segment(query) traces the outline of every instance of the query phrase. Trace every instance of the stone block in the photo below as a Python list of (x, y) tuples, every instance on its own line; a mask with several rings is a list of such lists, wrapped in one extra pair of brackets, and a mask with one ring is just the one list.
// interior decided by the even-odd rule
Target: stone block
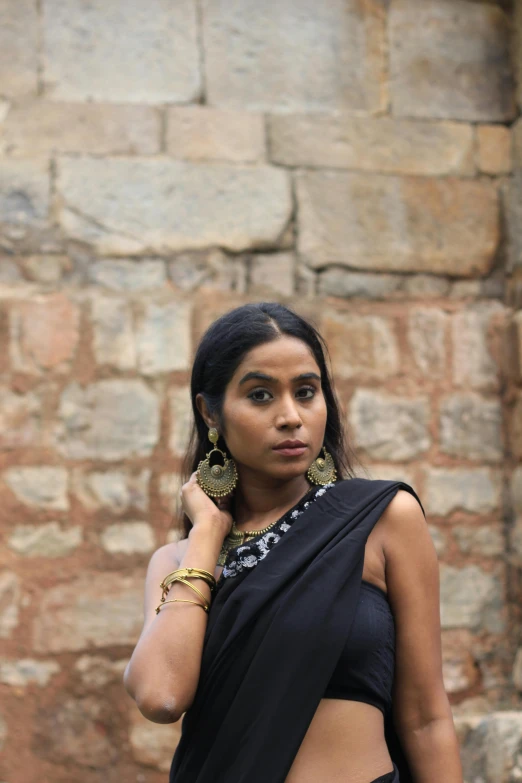
[(127, 300), (113, 297), (94, 296), (91, 303), (91, 318), (93, 338), (93, 348), (96, 361), (99, 365), (108, 365), (123, 370), (135, 369), (137, 363), (136, 350), (133, 328), (133, 321), (131, 305)]
[(448, 694), (457, 693), (468, 690), (477, 683), (479, 676), (478, 668), (472, 654), (473, 642), (472, 634), (467, 630), (445, 630), (442, 635), (443, 673), (445, 689)]
[(472, 468), (456, 467), (444, 467), (426, 466), (425, 471), (425, 506), (427, 513), (435, 515), (445, 516), (459, 510), (475, 514), (487, 514), (500, 509), (502, 489), (501, 475), (498, 471), (483, 467)]
[(477, 160), (479, 171), (486, 174), (495, 175), (505, 175), (510, 173), (512, 168), (511, 153), (511, 133), (510, 129), (502, 125), (481, 125), (477, 127)]
[(22, 448), (22, 447), (38, 445), (40, 441), (42, 432), (42, 419), (41, 402), (34, 392), (29, 392), (25, 394), (17, 394), (4, 387), (0, 387), (0, 447), (7, 449)]
[(181, 721), (174, 724), (155, 724), (143, 717), (135, 707), (131, 713), (131, 723), (129, 733), (129, 739), (133, 758), (141, 765), (154, 768), (164, 773), (168, 773), (172, 762), (172, 757), (181, 736)]
[(32, 281), (45, 284), (55, 284), (59, 282), (69, 273), (73, 271), (73, 264), (70, 258), (64, 255), (53, 255), (39, 254), (20, 258), (19, 261), (20, 266), (24, 273), (25, 277)]
[[(506, 268), (508, 273), (522, 269), (522, 166), (516, 168), (503, 189), (505, 209), (505, 222), (507, 246), (507, 261)], [(522, 296), (519, 301), (522, 302)]]
[(83, 532), (81, 526), (74, 526), (67, 528), (62, 528), (58, 522), (49, 522), (38, 525), (17, 525), (7, 539), (8, 547), (19, 556), (28, 557), (60, 558), (68, 555), (82, 544)]
[(88, 688), (97, 690), (115, 682), (121, 683), (126, 666), (128, 662), (128, 658), (113, 661), (102, 656), (82, 655), (75, 663), (74, 670), (79, 675), (82, 685)]
[(124, 157), (100, 159), (86, 157), (58, 160), (57, 189), (61, 202), (58, 214), (58, 222), (69, 237), (88, 243), (100, 254), (117, 256), (163, 254), (173, 251), (204, 248), (217, 245), (234, 251), (277, 246), (291, 215), (292, 205), (290, 186), (287, 173), (274, 167), (218, 163), (190, 163), (168, 159)]
[(242, 293), (246, 291), (247, 285), (247, 272), (245, 259), (240, 256), (228, 256), (216, 247), (205, 251), (182, 253), (169, 262), (169, 276), (175, 286), (184, 291), (197, 291), (203, 287), (221, 291), (236, 291)]
[(311, 0), (303, 0), (298, 4), (290, 0), (266, 0), (262, 3), (250, 0), (239, 3), (226, 0), (203, 0), (203, 27), (207, 97), (211, 105), (258, 110), (328, 111), (345, 109), (376, 112), (385, 108), (387, 100), (384, 57), (385, 45), (385, 6), (378, 0), (361, 3), (356, 0), (331, 0), (327, 3), (316, 3)]
[(281, 296), (290, 296), (294, 293), (295, 283), (295, 257), (290, 253), (274, 253), (272, 254), (256, 254), (251, 258), (250, 267), (250, 278), (249, 291), (259, 293), (265, 292), (272, 295)]
[(318, 285), (320, 294), (342, 298), (351, 298), (386, 299), (403, 288), (403, 276), (383, 273), (361, 272), (355, 272), (337, 267), (323, 269), (319, 276)]
[(510, 496), (512, 505), (516, 515), (520, 515), (522, 518), (522, 465), (515, 467), (511, 476), (510, 483)]
[(349, 419), (355, 435), (356, 442), (371, 458), (393, 461), (401, 461), (418, 457), (429, 449), (431, 442), (428, 428), (430, 412), (428, 399), (423, 398), (409, 399), (367, 389), (358, 388), (353, 395), (349, 407)]
[(118, 460), (134, 456), (150, 456), (158, 440), (160, 423), (158, 397), (142, 381), (135, 379), (124, 380), (110, 379), (97, 382), (84, 388), (75, 382), (68, 385), (61, 395), (59, 407), (59, 421), (55, 429), (55, 446), (61, 454), (71, 459), (85, 459)]
[(408, 271), (466, 277), (485, 275), (490, 270), (499, 241), (498, 197), (495, 184), (487, 181), (385, 176), (333, 171), (310, 171), (297, 174), (299, 250), (308, 265), (318, 269), (332, 263), (370, 271)]
[[(184, 456), (188, 446), (190, 434), (193, 422), (193, 414), (190, 394), (190, 390), (188, 386), (176, 386), (169, 391), (170, 428), (169, 445), (171, 452), (179, 457)], [(209, 448), (211, 448), (210, 440), (209, 442)]]
[(512, 456), (519, 460), (522, 459), (522, 391), (518, 390), (513, 400), (508, 409), (508, 425), (507, 429), (509, 446)]
[(100, 542), (103, 549), (111, 554), (125, 554), (144, 553), (151, 552), (155, 547), (155, 538), (153, 529), (148, 523), (137, 521), (126, 521), (128, 522), (115, 523), (107, 526), (100, 536)]
[(61, 670), (60, 665), (55, 661), (40, 661), (29, 658), (14, 660), (10, 660), (3, 657), (0, 661), (0, 682), (15, 688), (25, 688), (26, 686), (34, 684), (40, 687), (47, 686), (52, 677)]
[(452, 317), (453, 381), (456, 386), (465, 386), (477, 389), (490, 390), (498, 389), (500, 382), (499, 354), (501, 347), (495, 352), (493, 337), (496, 323), (505, 318), (506, 310), (500, 302), (487, 303), (481, 302), (472, 307), (455, 313)]
[(488, 525), (472, 526), (459, 525), (452, 528), (452, 532), (456, 540), (460, 551), (464, 554), (480, 555), (487, 557), (497, 557), (502, 555), (506, 549), (504, 536), (501, 529), (497, 526)]
[(417, 307), (410, 311), (408, 319), (408, 341), (413, 358), (416, 365), (423, 375), (432, 378), (443, 378), (446, 370), (446, 333), (448, 317), (442, 309)]
[(160, 115), (157, 109), (145, 106), (55, 102), (40, 100), (16, 104), (8, 113), (4, 124), (2, 145), (4, 153), (12, 157), (28, 157), (47, 156), (56, 153), (77, 153), (100, 155), (122, 154), (135, 155), (157, 154), (160, 150)]
[(389, 117), (360, 117), (345, 115), (310, 114), (293, 115), (272, 115), (268, 121), (270, 159), (279, 164), (291, 166), (340, 168), (389, 174), (424, 175), (473, 174), (475, 170), (473, 158), (473, 126), (452, 122), (414, 121)]
[(149, 483), (152, 472), (148, 469), (144, 469), (135, 474), (131, 469), (86, 472), (79, 467), (73, 471), (71, 479), (72, 490), (82, 505), (91, 511), (105, 510), (113, 514), (121, 514), (133, 508), (143, 511), (147, 511), (149, 507)]
[(40, 592), (37, 615), (33, 623), (33, 648), (36, 653), (52, 653), (81, 651), (93, 648), (99, 649), (117, 646), (135, 646), (140, 633), (143, 621), (143, 591), (145, 574), (140, 570), (132, 573), (121, 573), (99, 572), (94, 580), (90, 574), (85, 573), (66, 583), (62, 583)]
[(107, 259), (98, 261), (90, 265), (88, 270), (90, 282), (97, 284), (111, 290), (131, 293), (163, 288), (166, 282), (166, 274), (165, 265), (162, 260), (142, 259), (135, 261), (120, 259)]
[(8, 97), (17, 97), (27, 95), (36, 95), (38, 88), (38, 44), (39, 30), (38, 7), (34, 0), (3, 0), (0, 6), (0, 82), (2, 95)]
[(150, 301), (137, 303), (138, 312), (136, 320), (136, 349), (139, 370), (145, 375), (152, 375), (179, 370), (188, 370), (191, 353), (191, 302), (182, 300), (158, 302)]
[(195, 0), (182, 0), (166, 4), (159, 0), (151, 0), (145, 5), (129, 4), (122, 0), (114, 0), (109, 6), (101, 0), (94, 0), (87, 5), (81, 0), (47, 0), (43, 7), (43, 74), (45, 95), (53, 99), (66, 101), (123, 102), (151, 104), (196, 101), (201, 91), (196, 10)]
[(502, 710), (495, 713), (490, 706), (481, 714), (475, 709), (475, 716), (471, 715), (465, 735), (460, 743), (460, 753), (465, 779), (472, 781), (482, 780), (493, 783), (504, 781), (517, 781), (520, 777), (519, 747), (522, 740), (522, 716), (518, 710)]
[(324, 310), (321, 316), (321, 331), (327, 343), (333, 364), (334, 375), (344, 378), (387, 378), (399, 373), (399, 349), (395, 325), (392, 320), (375, 315), (361, 315), (330, 310)]
[(448, 396), (443, 399), (440, 406), (440, 450), (444, 453), (464, 459), (494, 462), (500, 462), (503, 457), (502, 424), (502, 411), (498, 400), (485, 399), (474, 393), (457, 393)]
[(263, 114), (234, 110), (223, 110), (200, 105), (181, 107), (167, 107), (166, 145), (167, 153), (176, 158), (194, 161), (225, 161), (241, 163), (256, 163), (265, 160), (265, 135)]
[(41, 159), (17, 160), (4, 158), (0, 160), (0, 243), (7, 249), (17, 246), (17, 243), (29, 242), (35, 235), (40, 239), (45, 229), (49, 210), (50, 180), (48, 161)]
[(13, 303), (10, 312), (10, 354), (14, 370), (35, 374), (48, 370), (68, 370), (74, 357), (79, 338), (80, 312), (77, 306), (63, 293), (58, 292), (47, 295), (35, 296), (30, 299)]
[(403, 285), (403, 289), (406, 296), (414, 298), (435, 298), (447, 296), (450, 291), (450, 281), (441, 277), (437, 277), (433, 275), (423, 274), (415, 274), (410, 276), (406, 276)]
[(17, 628), (19, 621), (19, 613), (21, 597), (20, 583), (18, 577), (14, 572), (5, 569), (0, 572), (0, 639), (8, 639), (12, 637), (13, 631)]
[(390, 87), (393, 112), (396, 116), (463, 120), (474, 122), (492, 122), (512, 119), (516, 111), (513, 90), (513, 79), (509, 53), (510, 25), (507, 15), (496, 5), (472, 3), (462, 0), (425, 0), (420, 4), (414, 0), (399, 0), (390, 5), (389, 24), (390, 68)]
[(23, 466), (9, 468), (2, 473), (2, 478), (9, 487), (19, 501), (31, 507), (38, 508), (65, 511), (69, 509), (68, 488), (68, 474), (66, 469), (62, 467), (46, 466)]
[(475, 565), (471, 565), (460, 568), (440, 563), (441, 625), (442, 629), (453, 628), (468, 628), (474, 630), (481, 630), (496, 634), (501, 634), (506, 630), (503, 586), (497, 574), (487, 572)]

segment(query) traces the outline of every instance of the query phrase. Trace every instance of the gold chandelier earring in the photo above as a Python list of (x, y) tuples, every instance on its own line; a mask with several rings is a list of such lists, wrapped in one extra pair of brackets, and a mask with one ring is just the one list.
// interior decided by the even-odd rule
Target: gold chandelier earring
[(323, 446), (322, 450), (324, 454), (324, 458), (318, 457), (314, 460), (307, 472), (307, 476), (310, 482), (317, 485), (324, 485), (336, 481), (337, 475), (333, 459), (330, 453), (325, 450), (327, 449)]
[[(209, 429), (208, 437), (214, 447), (206, 454), (206, 458), (199, 462), (197, 473), (197, 481), (199, 485), (207, 495), (214, 498), (223, 497), (231, 493), (236, 488), (238, 477), (235, 462), (216, 446), (219, 436), (217, 429), (213, 427)], [(211, 465), (211, 457), (219, 453), (223, 460), (223, 464), (215, 463)]]

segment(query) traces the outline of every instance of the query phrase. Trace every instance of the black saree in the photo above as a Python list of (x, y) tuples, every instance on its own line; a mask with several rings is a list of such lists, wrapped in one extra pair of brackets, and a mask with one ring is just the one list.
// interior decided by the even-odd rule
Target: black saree
[[(245, 569), (232, 578), (220, 579), (209, 613), (197, 690), (192, 704), (183, 717), (181, 737), (171, 765), (168, 783), (283, 783), (310, 724), (349, 635), (359, 596), (367, 537), (399, 489), (408, 490), (425, 510), (412, 487), (401, 481), (355, 478), (340, 481), (311, 503), (264, 558), (252, 570)], [(390, 712), (385, 718), (385, 735), (395, 773), (392, 783), (414, 783)]]

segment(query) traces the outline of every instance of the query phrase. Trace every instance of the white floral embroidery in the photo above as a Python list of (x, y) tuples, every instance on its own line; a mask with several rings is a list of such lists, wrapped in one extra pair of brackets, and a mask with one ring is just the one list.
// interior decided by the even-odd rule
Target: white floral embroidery
[(233, 577), (244, 570), (255, 567), (259, 561), (264, 558), (280, 539), (282, 534), (290, 529), (292, 521), (296, 519), (319, 497), (325, 494), (328, 488), (335, 486), (333, 482), (317, 488), (311, 499), (301, 503), (282, 517), (273, 528), (258, 538), (254, 538), (230, 551), (228, 556), (235, 558), (225, 563), (221, 576), (223, 578)]

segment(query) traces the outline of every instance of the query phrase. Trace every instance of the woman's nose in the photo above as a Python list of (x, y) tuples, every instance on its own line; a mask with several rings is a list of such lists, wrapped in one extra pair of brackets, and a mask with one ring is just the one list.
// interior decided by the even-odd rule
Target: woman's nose
[(302, 426), (302, 422), (301, 417), (295, 402), (296, 401), (288, 401), (283, 404), (279, 412), (277, 423), (279, 427), (296, 428)]

